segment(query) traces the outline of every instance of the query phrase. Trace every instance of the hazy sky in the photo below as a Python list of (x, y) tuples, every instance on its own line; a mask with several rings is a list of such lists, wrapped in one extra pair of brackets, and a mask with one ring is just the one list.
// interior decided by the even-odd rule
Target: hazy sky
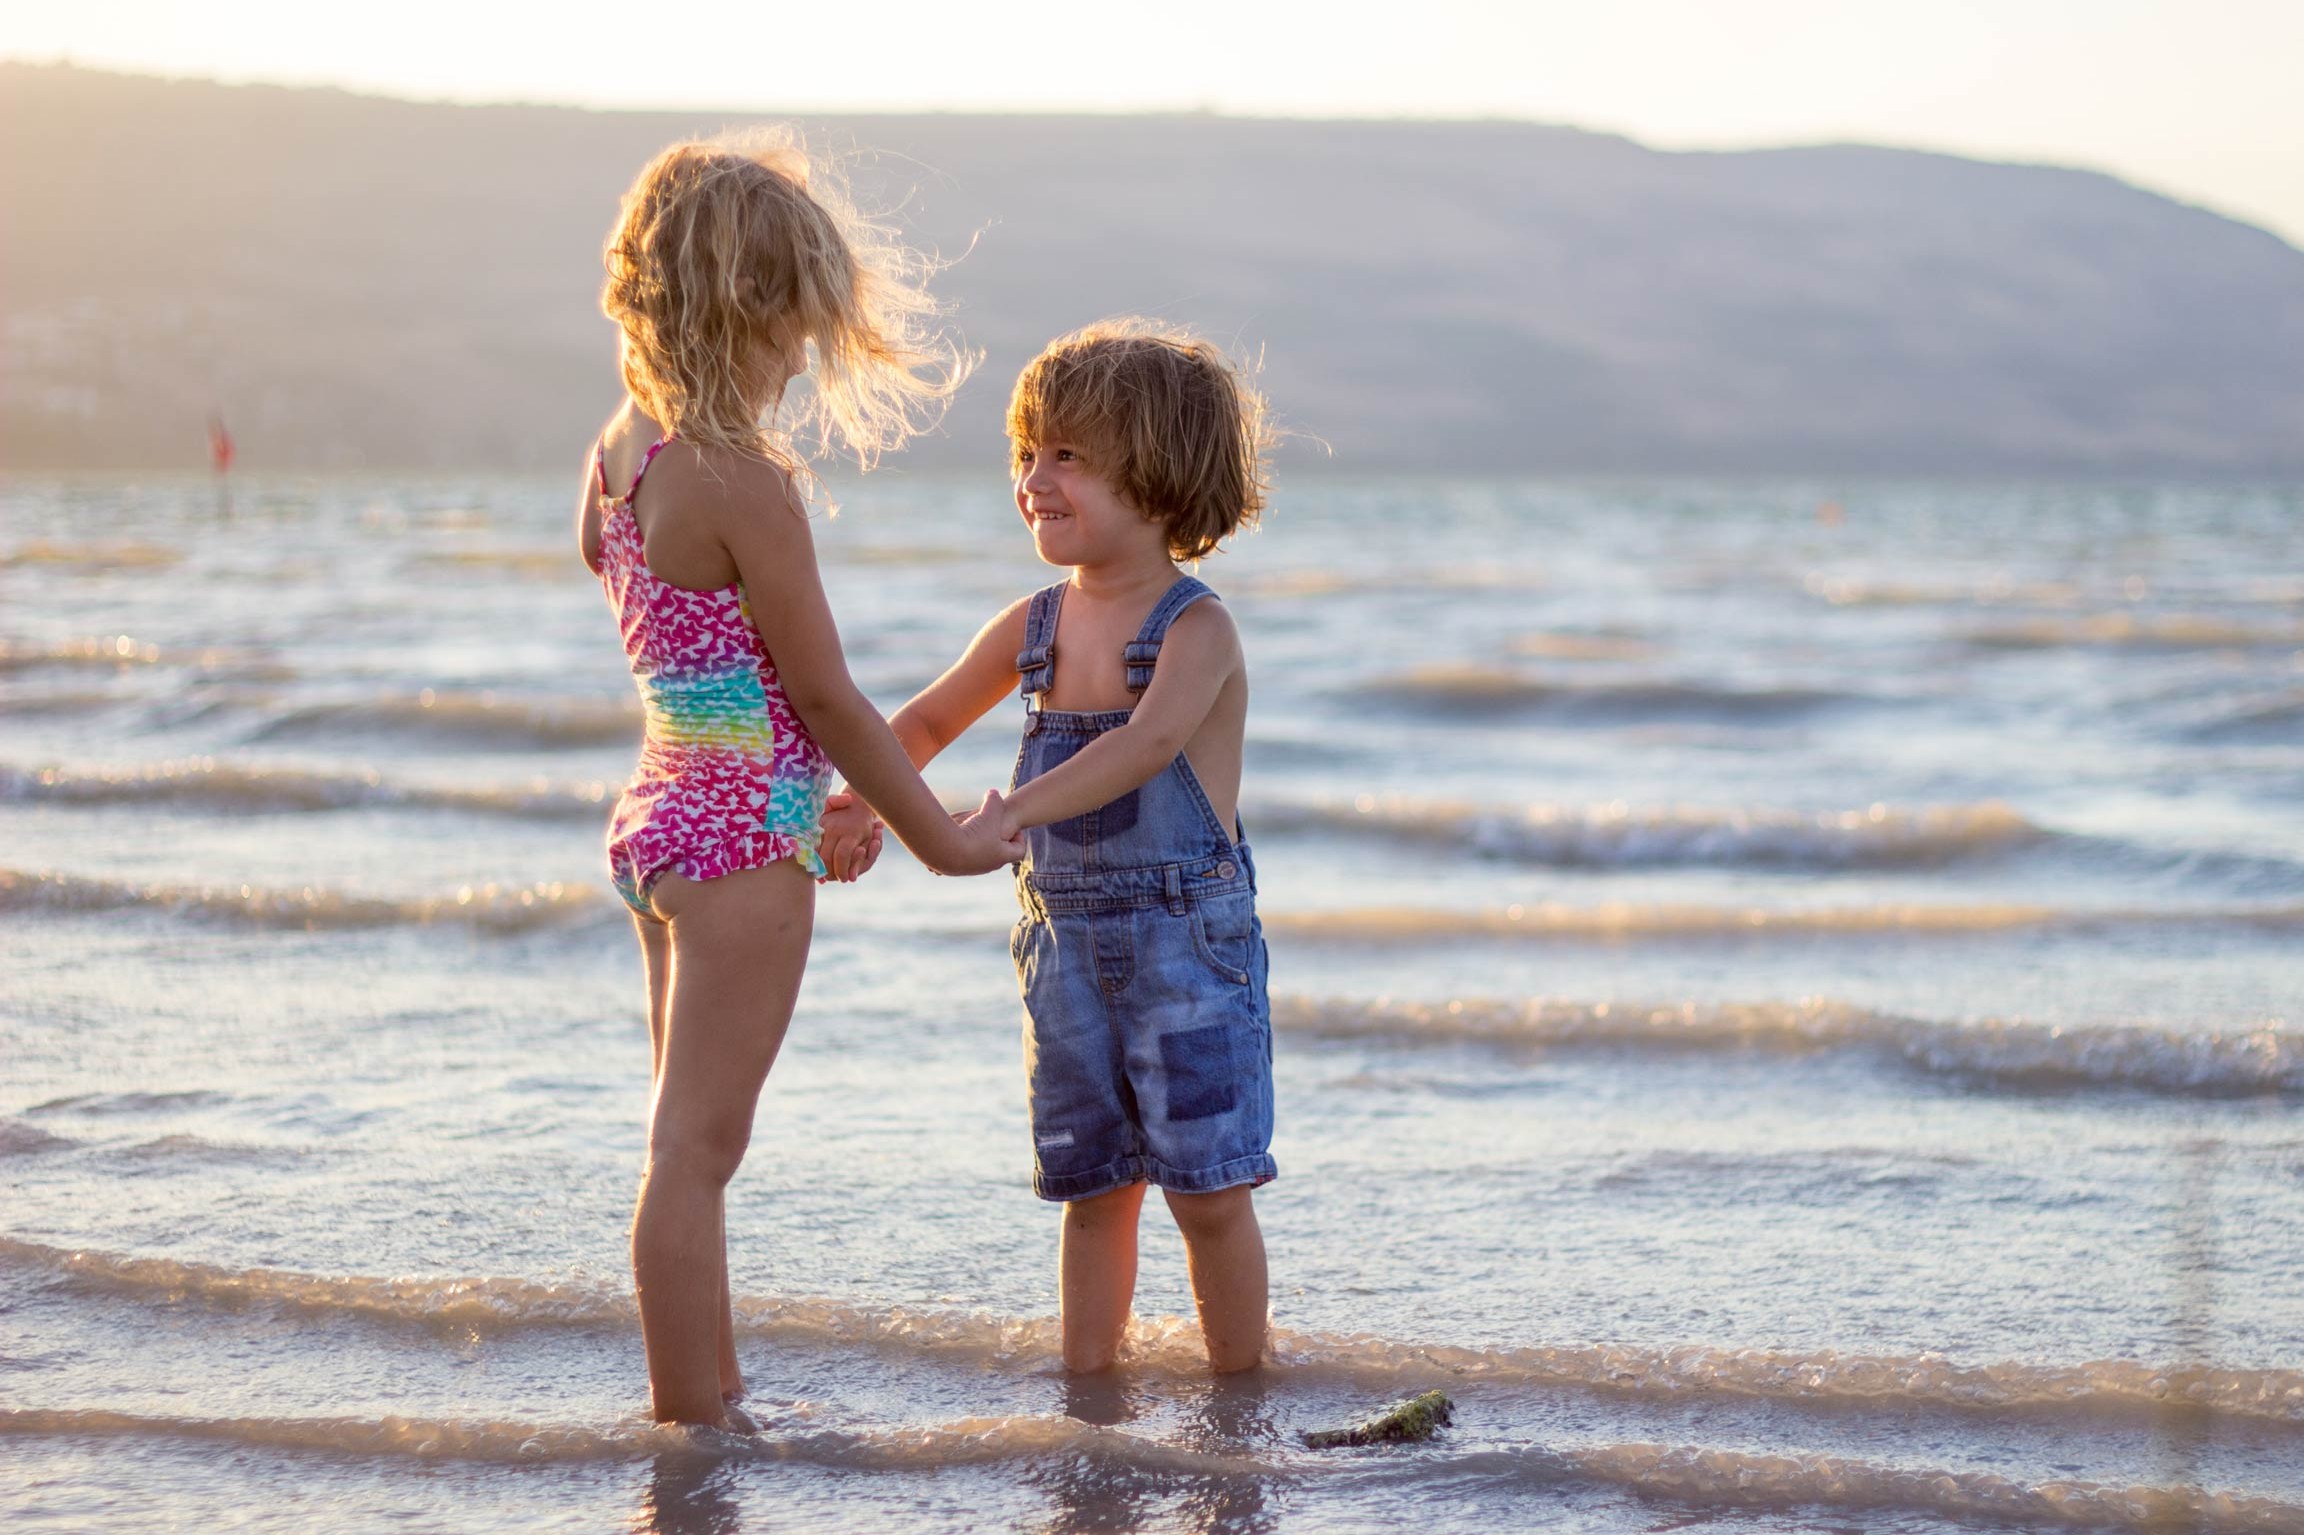
[(1157, 5), (1038, 0), (868, 0), (861, 4), (694, 0), (658, 7), (566, 0), (554, 6), (403, 0), (388, 6), (173, 0), (0, 3), (0, 56), (242, 80), (321, 83), (421, 97), (765, 111), (910, 109), (1041, 110), (1207, 109), (1253, 115), (1504, 115), (1624, 132), (1659, 147), (1723, 147), (1856, 139), (2099, 168), (2266, 225), (2304, 245), (2304, 0), (1427, 0), (1379, 6), (1282, 0), (1169, 0)]

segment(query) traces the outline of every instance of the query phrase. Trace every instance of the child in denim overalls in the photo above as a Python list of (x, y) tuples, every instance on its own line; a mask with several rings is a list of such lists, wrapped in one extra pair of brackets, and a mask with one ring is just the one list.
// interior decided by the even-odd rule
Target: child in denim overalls
[[(1010, 606), (982, 630), (961, 660), (890, 720), (916, 766), (923, 764), (1018, 685), (1029, 707), (1010, 797), (988, 795), (981, 815), (1027, 843), (1017, 882), (1024, 913), (1011, 941), (1024, 998), (1036, 1193), (1066, 1206), (1060, 1259), (1064, 1363), (1077, 1372), (1113, 1364), (1131, 1311), (1138, 1216), (1146, 1184), (1160, 1185), (1185, 1239), (1196, 1304), (1212, 1365), (1225, 1372), (1253, 1367), (1262, 1356), (1267, 1316), (1267, 1264), (1249, 1190), (1275, 1177), (1266, 951), (1254, 907), (1254, 865), (1236, 818), (1247, 689), (1238, 635), (1223, 605), (1175, 562), (1202, 557), (1262, 510), (1263, 403), (1212, 346), (1149, 321), (1103, 323), (1056, 341), (1022, 373), (1009, 412), (1017, 503), (1043, 561), (1072, 568), (1071, 577)], [(835, 872), (850, 873), (871, 855), (849, 835), (824, 849)]]

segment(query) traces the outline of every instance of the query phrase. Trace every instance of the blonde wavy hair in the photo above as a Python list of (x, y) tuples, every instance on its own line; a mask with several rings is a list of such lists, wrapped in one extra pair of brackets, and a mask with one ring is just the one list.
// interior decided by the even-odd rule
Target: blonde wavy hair
[[(859, 212), (836, 174), (812, 160), (797, 132), (770, 128), (722, 140), (675, 143), (652, 159), (627, 191), (604, 250), (603, 312), (620, 328), (620, 368), (627, 391), (648, 417), (690, 442), (728, 448), (802, 468), (790, 443), (811, 427), (819, 450), (843, 449), (863, 467), (934, 424), (973, 363), (936, 325), (942, 311), (925, 287), (937, 264), (907, 247), (888, 223)], [(785, 429), (763, 396), (763, 369), (806, 357), (813, 386)]]
[(1013, 463), (1048, 441), (1061, 440), (1085, 450), (1088, 463), (1129, 505), (1164, 525), (1170, 554), (1177, 560), (1199, 560), (1237, 530), (1257, 524), (1268, 498), (1268, 457), (1277, 434), (1265, 401), (1253, 385), (1252, 369), (1234, 362), (1212, 343), (1187, 331), (1144, 317), (1107, 319), (1057, 338), (1026, 366), (1015, 385), (1006, 419)]

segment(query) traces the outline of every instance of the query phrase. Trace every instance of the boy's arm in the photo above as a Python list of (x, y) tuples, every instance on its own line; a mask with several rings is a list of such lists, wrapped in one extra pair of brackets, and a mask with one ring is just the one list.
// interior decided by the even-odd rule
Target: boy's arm
[(890, 726), (916, 769), (922, 768), (943, 749), (1015, 689), (1017, 682), (1016, 660), (1024, 644), (1029, 597), (1010, 605), (982, 628), (955, 664), (890, 716)]
[(1077, 816), (1103, 805), (1150, 780), (1182, 751), (1212, 709), (1223, 687), (1244, 665), (1234, 620), (1218, 600), (1202, 600), (1176, 618), (1164, 641), (1151, 683), (1125, 725), (1102, 734), (1066, 762), (1017, 789), (1004, 803), (1003, 835)]
[[(1006, 608), (982, 629), (951, 668), (902, 707), (889, 720), (890, 729), (916, 770), (925, 767), (941, 750), (1004, 697), (1016, 682), (1015, 659), (1023, 646), (1029, 597)], [(869, 806), (860, 817), (853, 813), (862, 803), (852, 789), (845, 785), (828, 800), (823, 856), (835, 879), (854, 880), (876, 863), (879, 841)]]

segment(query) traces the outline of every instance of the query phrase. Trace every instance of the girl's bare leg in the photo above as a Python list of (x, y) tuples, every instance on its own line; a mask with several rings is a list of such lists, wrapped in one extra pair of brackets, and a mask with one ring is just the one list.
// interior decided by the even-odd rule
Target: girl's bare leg
[(1137, 1272), (1137, 1232), (1145, 1185), (1133, 1184), (1098, 1196), (1066, 1203), (1060, 1246), (1060, 1298), (1063, 1361), (1068, 1372), (1091, 1373), (1109, 1369), (1116, 1361), (1130, 1313)]
[(1265, 1345), (1269, 1308), (1266, 1254), (1249, 1187), (1239, 1187), (1199, 1194), (1166, 1191), (1167, 1202), (1183, 1236), (1194, 1297), (1212, 1367), (1221, 1374), (1251, 1369), (1260, 1362)]
[[(661, 1076), (668, 1003), (673, 970), (670, 931), (666, 922), (634, 915), (634, 922), (641, 947), (649, 998), (649, 1029), (652, 1060), (651, 1081), (652, 1091)], [(721, 1244), (722, 1257), (721, 1290), (722, 1317), (719, 1366), (722, 1401), (732, 1403), (743, 1400), (745, 1387), (733, 1340), (732, 1304), (725, 1269), (725, 1234), (723, 1229)]]
[(644, 1175), (632, 1232), (634, 1270), (656, 1419), (719, 1426), (727, 1420), (721, 1384), (728, 1336), (723, 1194), (747, 1147), (757, 1097), (786, 1031), (802, 977), (812, 925), (815, 884), (803, 868), (790, 860), (700, 883), (667, 874), (654, 891), (654, 907), (668, 922), (671, 963)]

